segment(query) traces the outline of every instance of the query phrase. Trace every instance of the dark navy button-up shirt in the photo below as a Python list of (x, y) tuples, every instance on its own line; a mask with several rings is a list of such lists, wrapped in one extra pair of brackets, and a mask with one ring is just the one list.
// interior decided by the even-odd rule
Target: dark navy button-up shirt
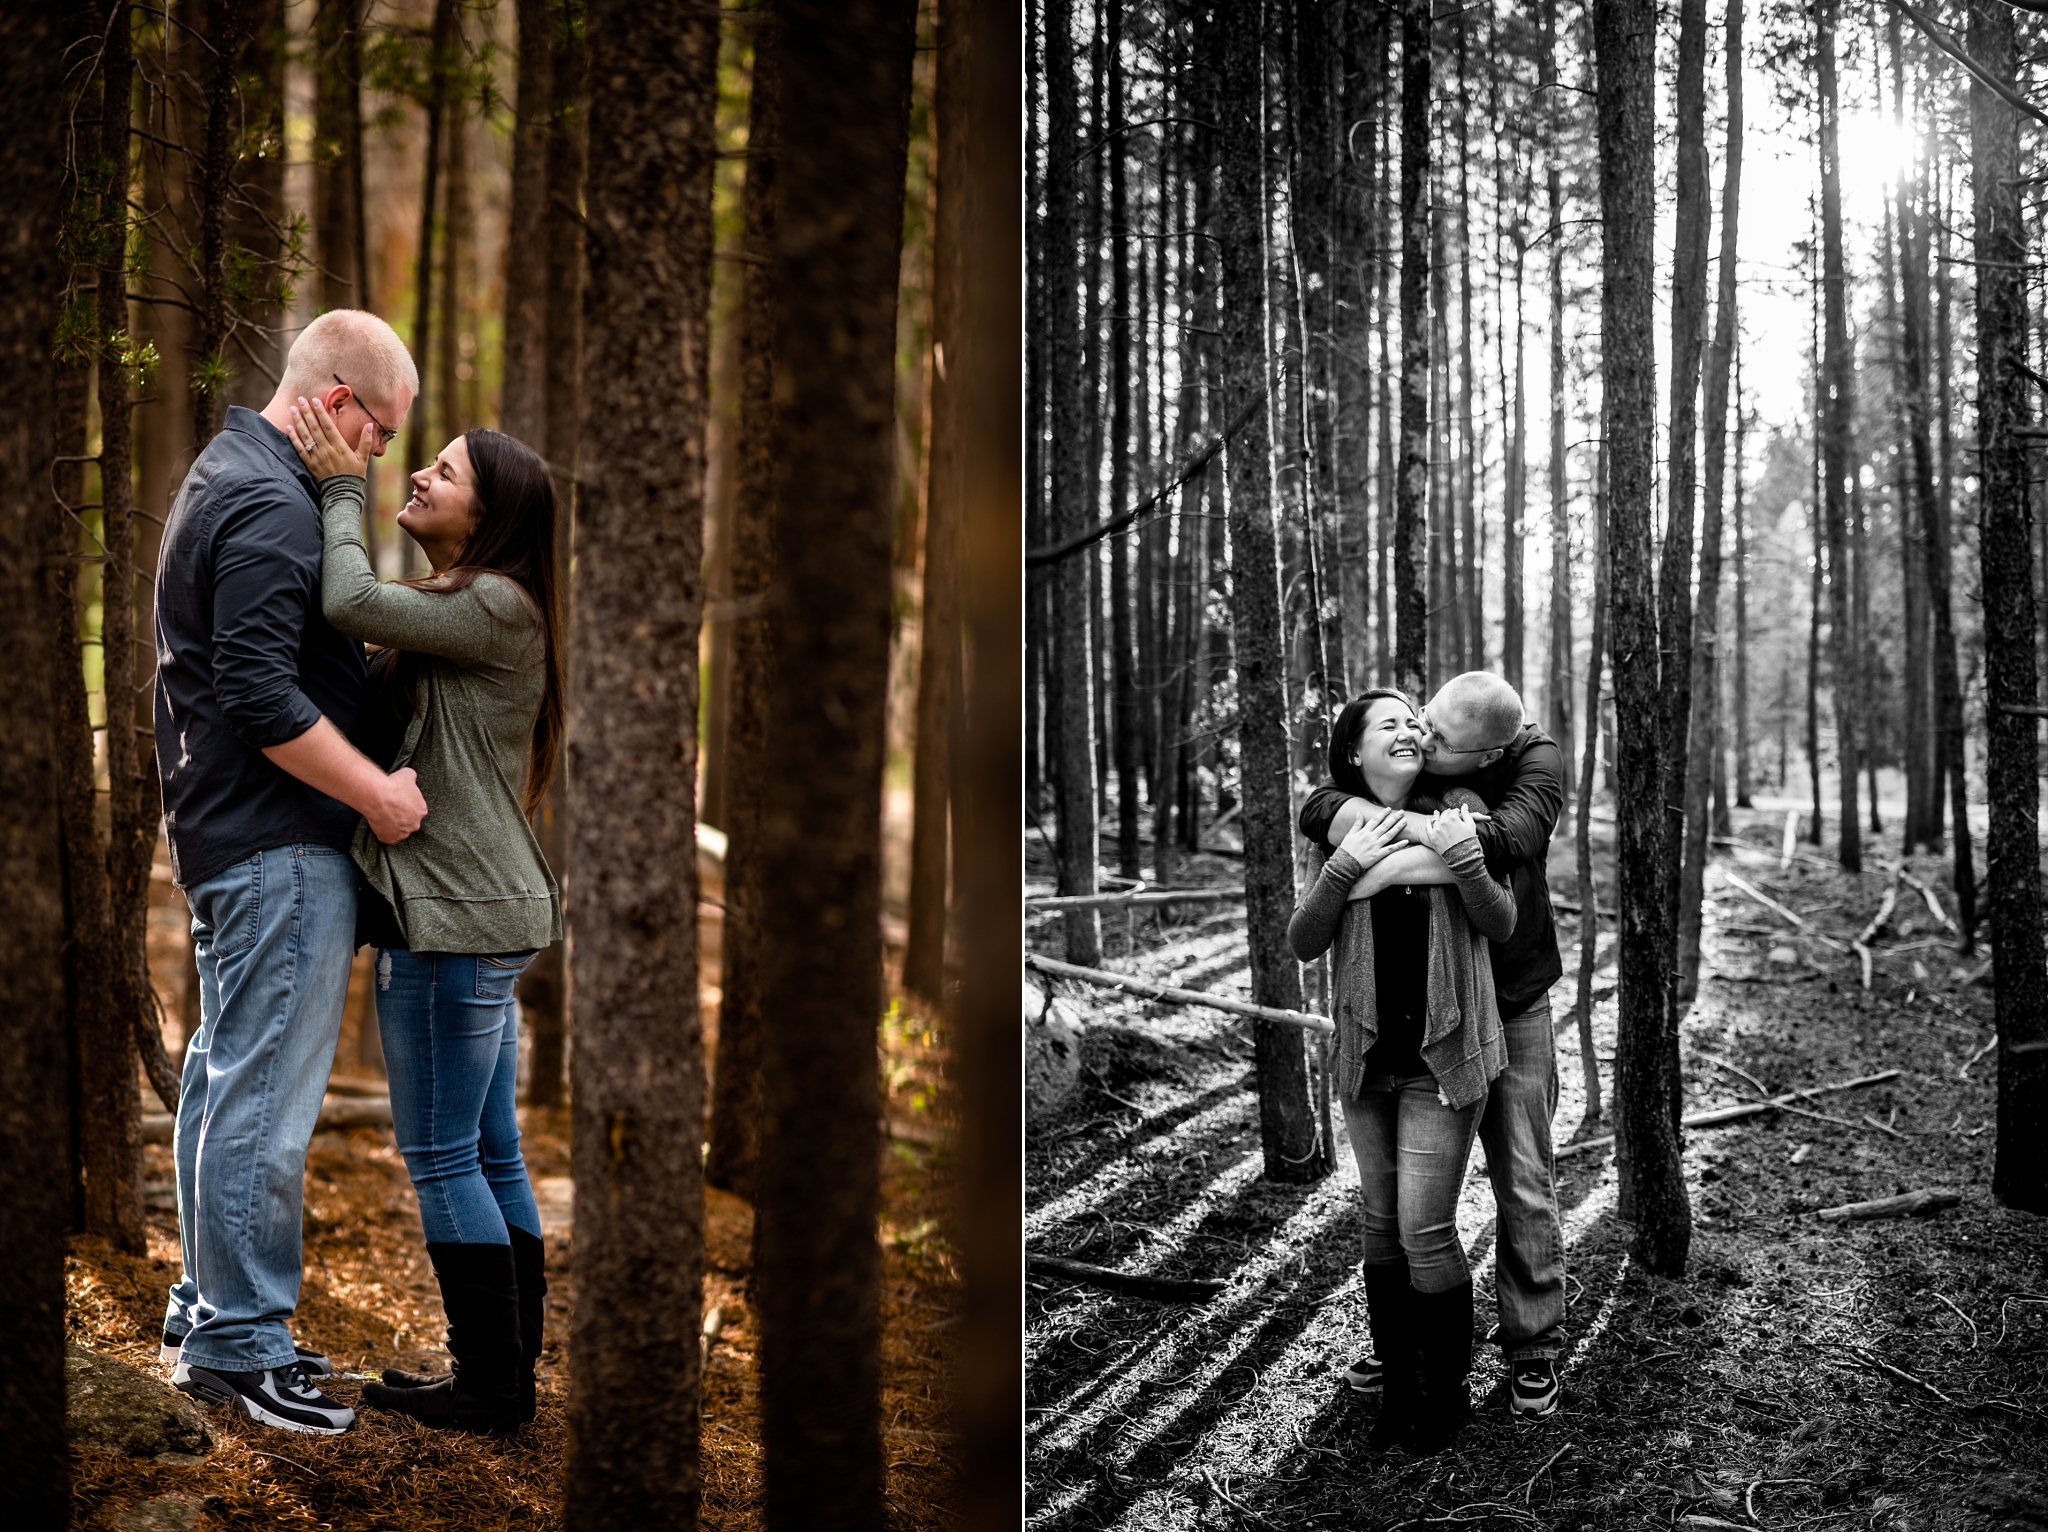
[(284, 434), (251, 409), (230, 407), (224, 427), (194, 462), (173, 504), (165, 529), (157, 575), (155, 633), (158, 661), (154, 718), (168, 841), (175, 882), (186, 889), (261, 851), (297, 844), (317, 844), (348, 852), (357, 816), (354, 810), (300, 782), (260, 752), (303, 735), (323, 714), (351, 739), (359, 733), (368, 671), (363, 647), (330, 627), (321, 613), (322, 524), (316, 489)]

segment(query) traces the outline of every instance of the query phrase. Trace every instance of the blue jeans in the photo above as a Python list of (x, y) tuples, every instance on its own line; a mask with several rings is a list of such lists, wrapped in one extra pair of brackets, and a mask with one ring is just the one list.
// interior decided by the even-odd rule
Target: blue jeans
[(1495, 1278), (1500, 1344), (1507, 1361), (1557, 1357), (1562, 1349), (1565, 1302), (1565, 1262), (1555, 1186), (1551, 1124), (1559, 1092), (1550, 1003), (1547, 993), (1519, 1014), (1502, 1021), (1509, 1063), (1494, 1081), (1479, 1130), (1497, 1206), (1496, 1269)]
[(1370, 1266), (1406, 1262), (1411, 1286), (1420, 1293), (1444, 1292), (1457, 1286), (1471, 1275), (1456, 1228), (1456, 1211), (1481, 1104), (1455, 1110), (1442, 1102), (1435, 1077), (1427, 1072), (1414, 1076), (1369, 1075), (1355, 1100), (1343, 1101), (1346, 1125), (1361, 1180), (1363, 1261)]
[(261, 852), (187, 891), (201, 998), (201, 1022), (186, 1052), (173, 1142), (183, 1274), (170, 1291), (164, 1328), (185, 1336), (184, 1361), (218, 1369), (250, 1371), (286, 1366), (295, 1356), (289, 1325), (300, 1292), (304, 1160), (333, 1063), (352, 956), (357, 872), (346, 853), (318, 845), (293, 845)]
[(376, 956), (376, 1000), (380, 1032), (391, 1092), (395, 1136), (416, 1188), (425, 1238), (430, 1243), (509, 1244), (508, 1224), (540, 1237), (540, 1220), (522, 1157), (516, 1109), (517, 1011), (513, 998), (515, 983), (534, 953), (486, 956), (381, 949)]

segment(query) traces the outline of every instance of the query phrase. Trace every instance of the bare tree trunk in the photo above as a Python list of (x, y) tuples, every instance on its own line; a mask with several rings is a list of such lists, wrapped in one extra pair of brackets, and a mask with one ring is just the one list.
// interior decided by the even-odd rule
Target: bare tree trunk
[(1585, 688), (1586, 739), (1577, 790), (1576, 861), (1581, 931), (1575, 1012), (1586, 1103), (1583, 1117), (1588, 1123), (1601, 1121), (1603, 1112), (1598, 1062), (1592, 1026), (1593, 981), (1597, 968), (1598, 936), (1598, 893), (1592, 858), (1590, 810), (1594, 783), (1598, 771), (1602, 678), (1610, 586), (1610, 564), (1605, 492), (1607, 447), (1603, 430), (1593, 485), (1594, 582), (1590, 642)]
[(65, 193), (66, 48), (73, 35), (71, 8), (52, 0), (28, 0), (0, 8), (0, 182), (10, 190), (4, 240), (0, 238), (0, 421), (0, 624), (10, 665), (17, 669), (8, 706), (0, 712), (0, 1046), (8, 1065), (0, 1074), (0, 1163), (8, 1166), (9, 1194), (0, 1201), (0, 1226), (17, 1284), (0, 1348), (0, 1468), (16, 1526), (63, 1527), (69, 1512), (70, 1478), (63, 1410), (51, 1407), (64, 1388), (65, 1300), (64, 1270), (69, 1132), (64, 1034), (62, 865), (53, 673), (45, 593), (50, 536), (49, 421), (53, 402), (53, 331), (63, 278), (56, 254)]
[[(1110, 673), (1112, 693), (1113, 746), (1117, 783), (1119, 873), (1126, 878), (1140, 878), (1140, 799), (1136, 677), (1133, 666), (1131, 537), (1119, 536), (1107, 540), (1111, 571)], [(1128, 224), (1130, 206), (1126, 181), (1127, 135), (1119, 135), (1101, 151), (1108, 161), (1111, 283), (1110, 313), (1106, 338), (1110, 401), (1110, 505), (1120, 513), (1130, 499), (1131, 420), (1130, 247)], [(1123, 122), (1126, 112), (1122, 38), (1122, 5), (1102, 7), (1107, 32), (1106, 121)], [(1108, 130), (1099, 123), (1097, 137)]]
[[(1990, 831), (1987, 846), (1994, 1002), (1999, 1049), (1997, 1140), (1992, 1192), (2003, 1204), (2036, 1212), (2048, 1211), (2048, 970), (2044, 970), (2039, 853), (2037, 606), (2033, 582), (2028, 477), (2025, 273), (2027, 252), (2021, 204), (2018, 118), (2013, 106), (1975, 78), (1969, 90), (1976, 277), (1978, 440), (1980, 456), (1979, 549), (1983, 582)], [(2010, 88), (2016, 75), (2016, 27), (2012, 9), (1991, 0), (1971, 0), (1967, 50), (1987, 73)]]
[(1823, 403), (1820, 448), (1828, 562), (1831, 687), (1837, 739), (1839, 804), (1839, 861), (1846, 871), (1861, 870), (1861, 825), (1858, 810), (1857, 717), (1861, 666), (1853, 609), (1854, 574), (1850, 564), (1849, 529), (1851, 483), (1855, 472), (1853, 444), (1853, 365), (1849, 349), (1839, 183), (1839, 111), (1837, 102), (1835, 40), (1839, 0), (1820, 0), (1817, 11), (1816, 73), (1819, 102), (1823, 284)]
[[(1549, 438), (1550, 531), (1552, 540), (1548, 682), (1548, 731), (1559, 744), (1565, 767), (1566, 802), (1576, 797), (1572, 773), (1573, 720), (1571, 707), (1572, 629), (1572, 596), (1566, 430), (1569, 401), (1565, 339), (1565, 301), (1563, 276), (1562, 107), (1556, 60), (1557, 0), (1544, 0), (1542, 7), (1543, 46), (1539, 59), (1539, 87), (1544, 97), (1549, 321), (1549, 367), (1552, 402)], [(1589, 735), (1597, 708), (1597, 696), (1587, 715)], [(1596, 614), (1603, 602), (1595, 599)]]
[(1741, 375), (1741, 354), (1738, 336), (1735, 359), (1735, 444), (1733, 478), (1734, 566), (1734, 621), (1735, 627), (1733, 712), (1735, 805), (1750, 809), (1752, 772), (1749, 702), (1748, 561), (1744, 467), (1745, 421)]
[[(904, 987), (935, 1002), (943, 1002), (948, 896), (949, 808), (954, 767), (952, 747), (960, 696), (961, 495), (965, 466), (961, 456), (958, 381), (949, 370), (964, 340), (960, 330), (966, 273), (960, 261), (968, 233), (959, 219), (970, 192), (964, 181), (968, 160), (965, 58), (948, 43), (964, 48), (973, 20), (963, 9), (966, 0), (952, 0), (940, 15), (934, 94), (935, 172), (931, 317), (934, 363), (930, 394), (920, 665), (916, 716), (911, 857)], [(1125, 777), (1120, 790), (1129, 798), (1134, 783)]]
[[(410, 410), (406, 447), (408, 468), (430, 462), (430, 411), (438, 411), (443, 420), (450, 418), (452, 401), (436, 398), (444, 383), (434, 369), (433, 333), (434, 252), (450, 80), (459, 25), (458, 0), (436, 0), (427, 65), (429, 73), (422, 199), (416, 256), (414, 321), (409, 343), (423, 385)], [(407, 571), (413, 572), (420, 557), (415, 543), (403, 539), (400, 546)]]
[(1648, 0), (1611, 0), (1594, 11), (1603, 241), (1602, 312), (1603, 395), (1607, 419), (1612, 629), (1620, 783), (1616, 811), (1620, 949), (1620, 1019), (1616, 1060), (1617, 1148), (1625, 1215), (1637, 1222), (1631, 1256), (1654, 1272), (1672, 1277), (1683, 1273), (1690, 1239), (1690, 1212), (1681, 1167), (1675, 1078), (1668, 1063), (1676, 1042), (1668, 958), (1671, 947), (1665, 863), (1671, 842), (1661, 823), (1666, 803), (1659, 733), (1658, 642), (1653, 590), (1651, 535), (1655, 419), (1654, 276), (1654, 15)]
[[(703, 1240), (701, 1024), (697, 1006), (695, 783), (710, 272), (718, 22), (711, 13), (675, 0), (599, 0), (589, 8), (593, 135), (607, 146), (589, 181), (589, 284), (583, 300), (590, 347), (581, 438), (590, 442), (588, 496), (579, 494), (569, 721), (574, 879), (568, 886), (576, 992), (586, 1000), (574, 1041), (575, 1295), (567, 1498), (569, 1526), (582, 1530), (694, 1525), (699, 1503), (700, 1294)], [(674, 429), (648, 432), (657, 415)]]
[(190, 374), (194, 456), (203, 449), (222, 426), (231, 369), (223, 353), (232, 322), (225, 257), (232, 157), (231, 140), (237, 129), (236, 86), (238, 60), (248, 39), (249, 21), (245, 0), (220, 0), (209, 16), (203, 67), (206, 73), (205, 136), (199, 159), (199, 175), (191, 187), (198, 205), (200, 267), (197, 300), (197, 355)]
[[(572, 593), (570, 542), (581, 496), (575, 492), (580, 443), (584, 265), (582, 206), (585, 162), (583, 0), (566, 0), (557, 14), (549, 68), (551, 104), (547, 142), (545, 384), (546, 431), (545, 455), (551, 465), (557, 499), (556, 554), (558, 588)], [(522, 975), (518, 996), (532, 1033), (527, 1100), (534, 1107), (556, 1107), (563, 1101), (563, 1075), (572, 999), (563, 944), (544, 949)], [(566, 770), (561, 770), (535, 818), (536, 837), (566, 890), (577, 875), (571, 854), (571, 828)], [(564, 612), (565, 626), (574, 640), (573, 612)]]
[[(1666, 906), (1666, 968), (1675, 975), (1674, 1001), (1685, 1001), (1681, 940), (1693, 668), (1691, 587), (1696, 515), (1698, 406), (1705, 339), (1711, 190), (1705, 139), (1705, 62), (1707, 35), (1705, 0), (1680, 0), (1675, 105), (1677, 128), (1675, 243), (1671, 298), (1668, 502), (1659, 583), (1661, 777), (1665, 799), (1663, 875)], [(1678, 1066), (1676, 1016), (1665, 1034), (1672, 1085), (1668, 1096), (1676, 1114)]]
[(552, 18), (549, 0), (516, 0), (517, 64), (508, 236), (506, 241), (503, 376), (500, 411), (502, 429), (529, 445), (546, 446), (547, 242), (534, 234), (548, 226), (547, 134), (551, 79)]
[(1939, 421), (1939, 479), (1925, 542), (1935, 682), (1940, 771), (1948, 786), (1953, 834), (1953, 887), (1957, 898), (1961, 953), (1973, 953), (1977, 914), (1977, 888), (1967, 807), (1967, 742), (1951, 598), (1951, 453), (1952, 441), (1950, 327), (1951, 290), (1948, 274), (1948, 209), (1935, 219), (1941, 239), (1934, 344), (1937, 374), (1936, 414)]
[[(461, 374), (465, 340), (473, 349), (475, 341), (468, 310), (474, 286), (472, 279), (473, 220), (469, 167), (468, 105), (464, 92), (450, 89), (445, 102), (443, 124), (446, 181), (444, 199), (439, 315), (437, 408), (442, 441), (454, 439), (474, 423), (474, 412)], [(451, 39), (450, 69), (465, 67), (463, 25), (458, 6)], [(409, 467), (431, 460), (422, 457)]]
[[(1253, 999), (1281, 1009), (1301, 1006), (1300, 978), (1285, 936), (1295, 901), (1284, 660), (1268, 427), (1271, 405), (1255, 412), (1228, 447), (1233, 627), (1236, 653), (1248, 926)], [(1266, 206), (1261, 150), (1262, 4), (1227, 9), (1222, 17), (1223, 57), (1219, 109), (1221, 188), (1217, 234), (1222, 268), (1224, 399), (1249, 400), (1265, 384), (1267, 334), (1262, 229)], [(1271, 1181), (1317, 1181), (1330, 1169), (1329, 1145), (1320, 1142), (1311, 1100), (1302, 1032), (1276, 1024), (1258, 1023), (1255, 1040), (1265, 1174)]]
[[(1071, 0), (1046, 0), (1048, 128), (1044, 249), (1049, 302), (1053, 535), (1063, 537), (1083, 529), (1091, 520), (1084, 412), (1080, 317), (1076, 306), (1079, 187), (1074, 160), (1078, 147)], [(1089, 553), (1063, 560), (1053, 571), (1059, 702), (1059, 753), (1056, 775), (1060, 893), (1072, 895), (1095, 892), (1098, 851), (1094, 733), (1089, 657)], [(1093, 910), (1072, 910), (1065, 917), (1066, 959), (1085, 966), (1100, 962), (1099, 922)]]
[(280, 298), (286, 282), (284, 224), (289, 215), (284, 205), (286, 144), (284, 78), (288, 42), (283, 0), (240, 0), (249, 33), (237, 67), (238, 84), (233, 103), (234, 164), (229, 173), (233, 191), (226, 217), (226, 238), (250, 263), (248, 274), (229, 277), (233, 318), (225, 357), (233, 375), (226, 402), (255, 409), (268, 402), (282, 376), (288, 319)]
[(896, 301), (915, 7), (908, 0), (814, 1), (780, 7), (783, 100), (774, 284), (777, 432), (776, 518), (780, 589), (768, 738), (774, 760), (820, 752), (835, 768), (785, 782), (779, 812), (764, 815), (764, 885), (778, 900), (773, 942), (764, 952), (763, 1012), (803, 1047), (764, 1049), (755, 1285), (760, 1316), (766, 1526), (772, 1530), (881, 1528), (883, 1517), (880, 1403), (876, 1021), (880, 1013), (880, 822), (889, 609)]
[(1450, 17), (1457, 32), (1458, 109), (1454, 117), (1458, 144), (1458, 230), (1459, 317), (1457, 430), (1459, 445), (1455, 461), (1446, 461), (1446, 481), (1456, 487), (1449, 503), (1457, 508), (1456, 606), (1453, 617), (1459, 670), (1484, 668), (1484, 629), (1481, 594), (1481, 562), (1478, 550), (1477, 478), (1478, 434), (1475, 412), (1475, 369), (1473, 355), (1474, 298), (1469, 179), (1471, 98), (1468, 68), (1468, 15), (1461, 9)]
[(1429, 466), (1430, 322), (1427, 308), (1430, 273), (1430, 113), (1432, 46), (1431, 8), (1427, 0), (1405, 0), (1402, 13), (1402, 96), (1400, 198), (1400, 439), (1393, 541), (1393, 576), (1396, 634), (1393, 658), (1394, 682), (1420, 698), (1427, 678), (1429, 611), (1423, 579)]
[(1386, 256), (1375, 244), (1375, 205), (1380, 194), (1378, 142), (1382, 112), (1387, 21), (1384, 11), (1353, 1), (1342, 8), (1336, 119), (1336, 186), (1333, 209), (1335, 257), (1331, 294), (1331, 367), (1337, 390), (1334, 438), (1335, 516), (1340, 553), (1335, 580), (1345, 630), (1343, 688), (1355, 693), (1375, 674), (1368, 639), (1376, 552), (1371, 467), (1374, 379), (1370, 365), (1375, 275)]
[[(1698, 990), (1704, 878), (1715, 762), (1721, 757), (1719, 615), (1729, 382), (1738, 326), (1737, 248), (1743, 144), (1742, 59), (1742, 0), (1728, 0), (1724, 56), (1727, 61), (1725, 155), (1715, 325), (1704, 381), (1704, 485), (1698, 585), (1692, 629), (1692, 719), (1688, 737), (1679, 904), (1677, 1002), (1689, 1006)], [(1736, 475), (1742, 473), (1738, 452)]]
[[(1015, 312), (1022, 214), (1014, 193), (1019, 133), (1014, 91), (1020, 62), (1014, 9), (986, 0), (942, 0), (939, 13), (940, 154), (956, 167), (956, 268), (962, 275), (949, 354), (963, 526), (962, 613), (972, 666), (958, 839), (960, 930), (966, 958), (954, 1027), (963, 1098), (981, 1106), (963, 1115), (956, 1228), (966, 1297), (953, 1387), (959, 1427), (957, 1514), (963, 1527), (1018, 1525), (1025, 1508), (1015, 1425), (1023, 1373), (1016, 1338), (1016, 1275), (1021, 1264), (1021, 1146), (1013, 1115), (1021, 1087), (1013, 993), (1023, 868), (1015, 822), (1018, 601), (1020, 591), (1017, 421), (1022, 357)], [(945, 101), (957, 102), (953, 129), (946, 127)]]
[[(776, 187), (781, 148), (781, 27), (772, 3), (758, 13), (754, 29), (746, 178), (742, 198), (743, 254), (739, 324), (741, 341), (738, 449), (731, 509), (730, 594), (741, 615), (733, 622), (732, 669), (728, 692), (726, 817), (727, 849), (720, 1009), (706, 1178), (711, 1184), (752, 1199), (760, 1152), (764, 955), (769, 929), (769, 890), (763, 880), (764, 811), (774, 770), (768, 752), (768, 720), (772, 697), (774, 625), (766, 606), (776, 583), (775, 533), (774, 274)], [(934, 473), (942, 466), (936, 449), (931, 459)], [(920, 903), (913, 883), (912, 915)]]
[[(1928, 313), (1925, 223), (1914, 203), (1925, 191), (1924, 167), (1914, 186), (1901, 177), (1895, 196), (1898, 237), (1899, 305), (1899, 387), (1905, 414), (1906, 453), (1902, 453), (1900, 522), (1905, 582), (1908, 719), (1906, 733), (1908, 809), (1903, 850), (1909, 855), (1918, 847), (1939, 852), (1941, 839), (1943, 769), (1941, 724), (1931, 638), (1932, 614), (1928, 546), (1937, 517), (1926, 364)], [(1904, 124), (1905, 68), (1897, 10), (1888, 15), (1887, 30), (1893, 70), (1894, 118)]]

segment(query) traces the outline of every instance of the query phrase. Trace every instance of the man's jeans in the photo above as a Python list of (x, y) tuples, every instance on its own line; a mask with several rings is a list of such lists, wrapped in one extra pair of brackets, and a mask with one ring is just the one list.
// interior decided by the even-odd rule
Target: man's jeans
[(1557, 1104), (1558, 1087), (1549, 996), (1545, 994), (1521, 1013), (1502, 1021), (1509, 1063), (1494, 1083), (1478, 1129), (1497, 1206), (1495, 1279), (1500, 1344), (1507, 1361), (1557, 1357), (1562, 1350), (1565, 1301), (1563, 1241), (1557, 1206), (1551, 1124)]
[(1367, 1266), (1406, 1263), (1412, 1288), (1433, 1294), (1455, 1288), (1470, 1275), (1455, 1223), (1480, 1104), (1459, 1109), (1443, 1104), (1435, 1077), (1427, 1072), (1404, 1077), (1378, 1073), (1367, 1078), (1356, 1099), (1343, 1101), (1347, 1132), (1360, 1174), (1362, 1255)]
[(241, 1372), (283, 1367), (296, 1359), (289, 1324), (300, 1291), (304, 1161), (335, 1054), (353, 948), (357, 873), (348, 855), (321, 845), (295, 845), (265, 851), (188, 890), (201, 999), (201, 1023), (184, 1061), (174, 1142), (183, 1278), (171, 1289), (164, 1328), (187, 1335), (182, 1358), (188, 1363)]
[(509, 1224), (539, 1238), (542, 1228), (521, 1152), (515, 1095), (518, 1034), (514, 987), (534, 953), (481, 956), (386, 949), (377, 954), (376, 1011), (391, 1090), (395, 1138), (415, 1184), (426, 1241), (506, 1245)]

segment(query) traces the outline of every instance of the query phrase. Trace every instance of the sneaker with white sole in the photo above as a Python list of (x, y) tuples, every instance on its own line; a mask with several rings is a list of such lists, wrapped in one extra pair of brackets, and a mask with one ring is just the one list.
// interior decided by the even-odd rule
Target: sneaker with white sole
[(1510, 1369), (1509, 1408), (1514, 1416), (1524, 1419), (1541, 1419), (1552, 1415), (1559, 1407), (1561, 1389), (1554, 1361), (1549, 1358), (1527, 1358), (1512, 1362)]
[[(173, 1384), (181, 1382), (184, 1375), (179, 1369), (179, 1361), (184, 1335), (167, 1329), (162, 1332), (159, 1351), (160, 1362), (174, 1367)], [(294, 1349), (299, 1364), (310, 1378), (321, 1378), (331, 1376), (334, 1370), (329, 1357), (295, 1344)]]
[(1383, 1368), (1379, 1358), (1375, 1353), (1369, 1351), (1345, 1367), (1342, 1377), (1347, 1386), (1355, 1391), (1370, 1394), (1381, 1393), (1383, 1386)]
[(239, 1408), (253, 1420), (282, 1429), (310, 1434), (337, 1435), (345, 1432), (355, 1423), (355, 1411), (325, 1395), (312, 1383), (299, 1363), (280, 1368), (255, 1371), (232, 1371), (180, 1364), (187, 1377), (175, 1386), (189, 1396), (209, 1404), (227, 1404)]

